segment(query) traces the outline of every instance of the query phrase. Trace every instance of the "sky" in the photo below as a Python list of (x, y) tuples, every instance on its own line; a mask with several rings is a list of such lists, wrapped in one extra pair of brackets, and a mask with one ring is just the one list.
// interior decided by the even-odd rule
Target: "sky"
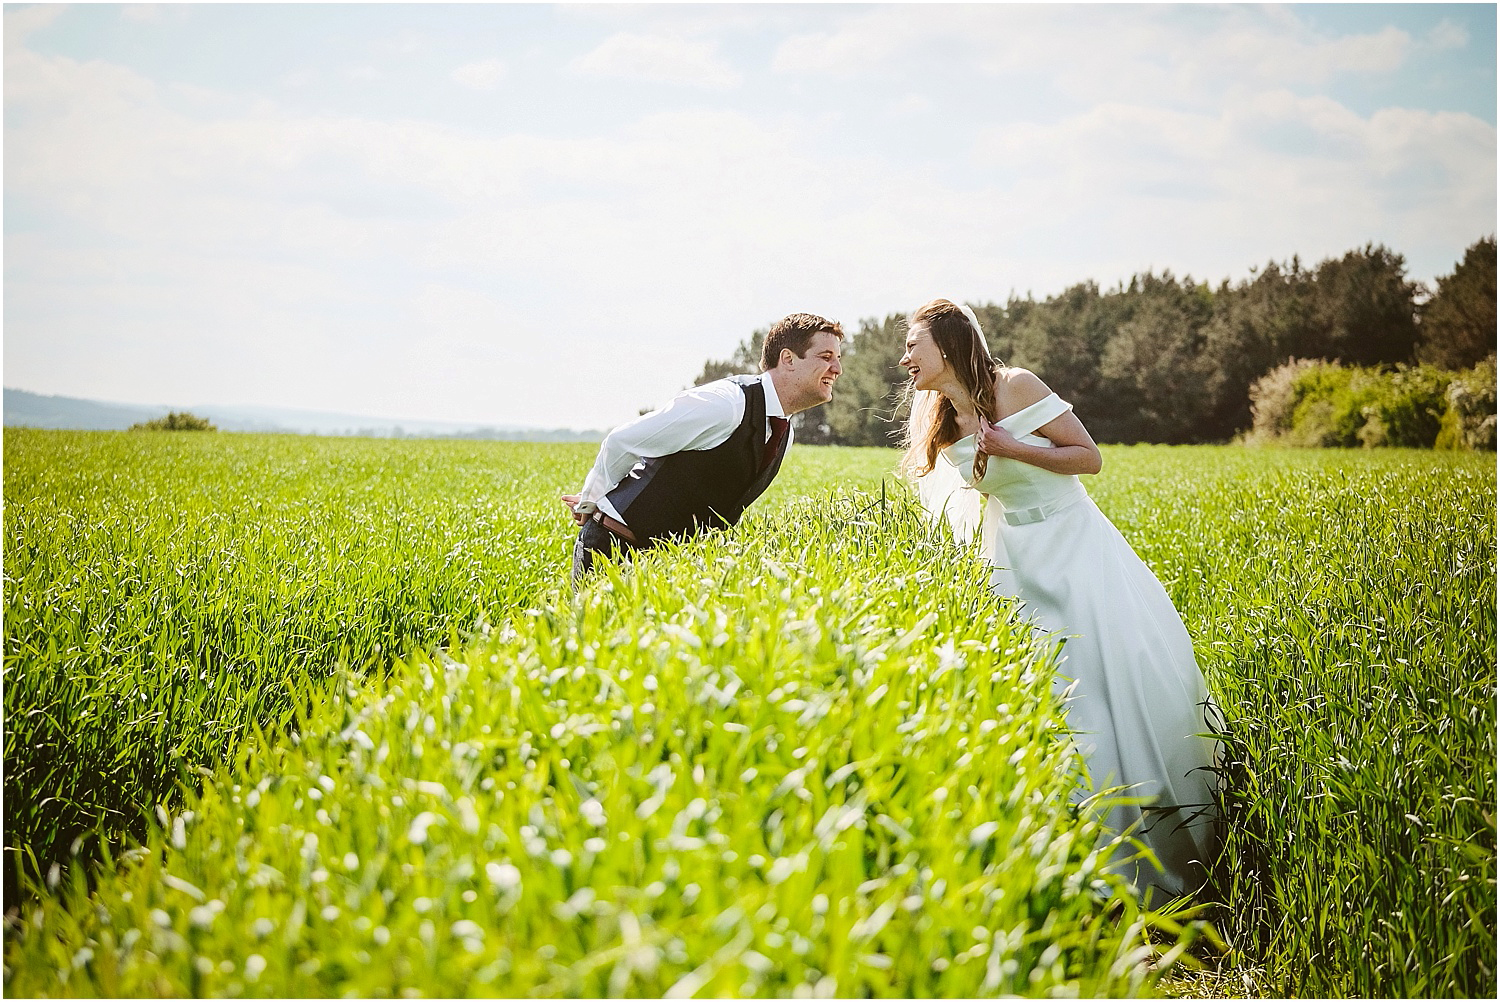
[(6, 5), (4, 11), (4, 385), (38, 392), (133, 403), (287, 406), (385, 417), (547, 427), (609, 428), (665, 401), (756, 329), (799, 310), (857, 325), (941, 297), (973, 303), (1054, 295), (1085, 279), (1107, 288), (1149, 270), (1220, 283), (1297, 254), (1308, 264), (1375, 242), (1404, 255), (1410, 277), (1426, 283), (1451, 272), (1469, 244), (1496, 231), (1496, 5), (529, 5)]

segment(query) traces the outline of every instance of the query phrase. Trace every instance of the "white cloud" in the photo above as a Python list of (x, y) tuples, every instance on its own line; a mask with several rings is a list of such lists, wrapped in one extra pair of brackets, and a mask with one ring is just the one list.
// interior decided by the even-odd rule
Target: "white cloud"
[(1402, 67), (1413, 44), (1408, 33), (1389, 26), (1376, 33), (1323, 38), (1304, 30), (1279, 30), (1279, 26), (1253, 23), (1230, 24), (1195, 44), (1191, 37), (1178, 40), (1185, 57), (1183, 61), (1200, 80), (1212, 75), (1247, 80), (1254, 84), (1272, 86), (1295, 82), (1323, 82), (1340, 73), (1388, 74)]
[[(751, 193), (765, 187), (748, 165), (772, 162), (784, 144), (732, 114), (652, 119), (617, 139), (480, 138), (425, 123), (291, 116), (273, 107), (201, 120), (165, 110), (159, 88), (128, 70), (31, 54), (6, 66), (29, 82), (7, 138), (8, 186), (33, 209), (67, 222), (52, 234), (11, 240), (12, 269), (7, 368), (23, 385), (58, 390), (48, 379), (121, 380), (170, 401), (213, 390), (230, 400), (282, 396), (287, 404), (316, 393), (324, 406), (369, 410), (355, 398), (461, 361), (463, 368), (430, 403), (454, 417), (556, 424), (607, 424), (671, 393), (695, 372), (710, 345), (672, 348), (704, 337), (704, 326), (654, 321), (692, 303), (729, 344), (769, 317), (716, 272), (740, 244), (751, 258), (762, 239)], [(537, 360), (518, 366), (518, 341), (585, 358), (569, 368), (585, 403), (576, 406), (534, 379)], [(191, 332), (234, 345), (259, 344), (262, 361), (213, 366), (175, 341)], [(461, 275), (473, 294), (445, 293), (447, 308), (435, 307), (433, 274)], [(339, 366), (320, 345), (341, 331), (358, 359)], [(643, 357), (653, 360), (652, 375), (624, 388), (616, 378)], [(549, 198), (544, 189), (560, 179), (578, 184), (576, 195)], [(64, 274), (79, 287), (63, 298), (50, 283)], [(215, 372), (188, 385), (189, 359)], [(415, 204), (414, 213), (382, 213), (391, 200)], [(483, 395), (469, 385), (472, 372), (487, 373)], [(154, 369), (148, 360), (164, 353), (172, 359)], [(64, 234), (93, 233), (84, 245)], [(74, 342), (62, 369), (54, 359)], [(502, 311), (500, 289), (514, 294)]]
[[(158, 90), (125, 70), (34, 56), (14, 70), (53, 84), (31, 101), (7, 137), (8, 185), (34, 209), (68, 220), (66, 227), (12, 244), (13, 280), (9, 287), (7, 369), (19, 384), (43, 390), (65, 370), (73, 391), (118, 398), (102, 386), (126, 378), (141, 397), (294, 403), (316, 397), (325, 408), (371, 411), (369, 400), (407, 386), (427, 396), (431, 416), (594, 426), (611, 424), (665, 398), (692, 378), (706, 355), (724, 352), (752, 328), (797, 309), (854, 319), (858, 303), (881, 303), (895, 286), (904, 302), (943, 266), (939, 237), (910, 233), (929, 198), (913, 193), (917, 180), (861, 162), (824, 161), (799, 151), (796, 130), (766, 128), (733, 111), (650, 115), (614, 137), (566, 139), (516, 135), (484, 139), (430, 124), (295, 116), (265, 105), (250, 113), (201, 120), (165, 110)], [(356, 197), (413, 200), (420, 212), (393, 215), (349, 207)], [(536, 377), (565, 359), (571, 394)], [(195, 345), (222, 340), (231, 365), (211, 362)], [(49, 283), (64, 275), (78, 285), (66, 307)]]
[(1131, 104), (1104, 104), (1051, 125), (1026, 124), (989, 131), (975, 152), (1016, 178), (1008, 198), (1020, 207), (1019, 227), (1050, 243), (1047, 228), (1093, 236), (1101, 245), (1131, 248), (1136, 260), (1123, 259), (1112, 277), (1122, 278), (1150, 263), (1217, 279), (1246, 268), (1246, 248), (1258, 248), (1261, 259), (1300, 253), (1309, 260), (1378, 240), (1407, 255), (1463, 234), (1470, 241), (1487, 231), (1495, 217), (1496, 130), (1469, 115), (1386, 109), (1365, 118), (1327, 98), (1301, 98), (1282, 90), (1252, 97), (1214, 113), (1184, 112)]
[(503, 62), (497, 58), (466, 64), (455, 69), (450, 78), (462, 86), (479, 91), (493, 91), (498, 88), (500, 81), (504, 78), (506, 69)]
[(1374, 33), (1325, 37), (1304, 26), (1293, 13), (1236, 8), (1075, 7), (1039, 5), (984, 5), (953, 7), (886, 5), (846, 16), (834, 30), (800, 34), (787, 39), (777, 48), (772, 67), (782, 73), (878, 77), (965, 65), (992, 74), (1020, 74), (1082, 97), (1098, 99), (1167, 94), (1215, 99), (1231, 81), (1234, 86), (1282, 86), (1296, 82), (1322, 82), (1339, 73), (1388, 73), (1401, 67), (1413, 45), (1409, 35), (1391, 26)]
[[(694, 94), (691, 110), (642, 110), (604, 130), (583, 126), (504, 134), (419, 120), (296, 113), (274, 103), (185, 93), (115, 64), (34, 54), (13, 33), (24, 10), (6, 11), (6, 188), (20, 220), (7, 236), (5, 371), (13, 385), (113, 399), (298, 405), (365, 413), (581, 427), (611, 425), (667, 397), (751, 330), (796, 309), (851, 322), (933, 298), (982, 299), (1031, 290), (1043, 296), (1089, 276), (1107, 283), (1153, 266), (1218, 280), (1275, 256), (1336, 254), (1374, 239), (1436, 263), (1422, 277), (1448, 270), (1464, 245), (1495, 226), (1495, 128), (1468, 115), (1392, 109), (1361, 115), (1334, 101), (1252, 81), (1178, 104), (1157, 100), (1217, 57), (1263, 67), (1266, 47), (1252, 41), (1233, 54), (1149, 59), (1169, 37), (1157, 23), (1119, 39), (1126, 56), (1070, 84), (1088, 92), (1125, 66), (1137, 77), (1065, 113), (955, 134), (957, 145), (939, 160), (893, 156), (887, 145), (832, 142), (811, 83), (795, 105), (728, 109)], [(734, 76), (711, 45), (667, 33), (594, 51), (575, 72), (665, 73), (705, 85)], [(928, 55), (934, 35), (901, 35), (945, 16), (978, 30), (990, 8), (880, 8), (863, 18), (886, 33), (859, 44)], [(1379, 66), (1407, 43), (1372, 32), (1370, 42), (1325, 52), (1324, 65)], [(943, 99), (908, 87), (878, 96), (871, 109), (948, 118)], [(1000, 54), (1039, 67), (1053, 50), (1040, 27)], [(1083, 33), (1080, 52), (1105, 59), (1099, 29)], [(1057, 15), (1027, 7), (1009, 14), (1014, 27)]]
[(567, 68), (580, 75), (633, 79), (717, 89), (732, 88), (740, 83), (740, 75), (718, 56), (714, 42), (663, 35), (647, 35), (624, 32), (611, 36), (590, 52), (573, 60)]
[(125, 5), (120, 8), (120, 14), (121, 18), (128, 21), (143, 22), (151, 22), (160, 20), (163, 16), (163, 5), (155, 3), (133, 3)]
[(931, 110), (932, 102), (926, 97), (916, 94), (906, 96), (893, 104), (891, 108), (892, 113), (899, 115), (911, 115), (924, 114)]
[(303, 68), (283, 74), (278, 78), (278, 82), (284, 87), (295, 90), (308, 88), (320, 80), (321, 74), (314, 70)]
[(1426, 45), (1437, 50), (1449, 50), (1465, 48), (1469, 41), (1469, 37), (1467, 33), (1462, 27), (1447, 19), (1443, 19), (1429, 32), (1425, 40)]
[(26, 38), (35, 32), (53, 23), (67, 8), (62, 4), (38, 4), (24, 7), (8, 5), (3, 10), (5, 43), (7, 56), (14, 50), (21, 49)]

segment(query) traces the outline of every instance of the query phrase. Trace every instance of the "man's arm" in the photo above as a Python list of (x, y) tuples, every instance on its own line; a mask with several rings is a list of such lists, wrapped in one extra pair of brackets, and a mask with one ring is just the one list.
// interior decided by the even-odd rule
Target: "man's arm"
[(708, 449), (724, 443), (743, 418), (745, 394), (736, 383), (722, 380), (685, 390), (666, 405), (612, 430), (603, 441), (597, 458), (578, 494), (563, 496), (564, 503), (573, 511), (575, 520), (581, 523), (597, 509), (597, 502), (619, 483), (641, 459), (668, 455), (684, 451)]

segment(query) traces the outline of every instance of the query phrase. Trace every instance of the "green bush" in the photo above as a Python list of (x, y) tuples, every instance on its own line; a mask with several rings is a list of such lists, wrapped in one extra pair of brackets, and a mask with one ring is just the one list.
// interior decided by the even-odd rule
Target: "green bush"
[(129, 430), (134, 431), (216, 431), (216, 427), (205, 418), (199, 417), (189, 412), (173, 412), (168, 413), (165, 417), (132, 425)]
[(1358, 433), (1359, 442), (1366, 447), (1390, 446), (1397, 447), (1431, 447), (1436, 439), (1448, 404), (1446, 393), (1454, 374), (1428, 366), (1398, 367), (1396, 372), (1373, 378), (1374, 397), (1362, 410), (1364, 422)]
[(1447, 405), (1435, 445), (1441, 449), (1478, 450), (1496, 451), (1496, 358), (1492, 355), (1471, 369), (1455, 375), (1446, 390)]
[(1297, 392), (1298, 380), (1303, 373), (1318, 367), (1322, 363), (1313, 359), (1290, 359), (1285, 363), (1273, 369), (1255, 383), (1251, 390), (1253, 426), (1245, 441), (1255, 444), (1272, 441), (1291, 430), (1293, 423), (1293, 412), (1298, 400)]
[(1249, 444), (1279, 444), (1303, 447), (1400, 447), (1466, 449), (1493, 449), (1495, 445), (1495, 371), (1493, 358), (1461, 374), (1431, 366), (1359, 367), (1317, 360), (1293, 359), (1263, 376), (1251, 389), (1254, 426), (1244, 440)]
[(1289, 444), (1312, 447), (1348, 447), (1358, 443), (1358, 434), (1363, 423), (1365, 406), (1373, 401), (1376, 391), (1362, 371), (1325, 362), (1309, 369), (1299, 376), (1294, 387), (1296, 398), (1291, 427), (1288, 433)]

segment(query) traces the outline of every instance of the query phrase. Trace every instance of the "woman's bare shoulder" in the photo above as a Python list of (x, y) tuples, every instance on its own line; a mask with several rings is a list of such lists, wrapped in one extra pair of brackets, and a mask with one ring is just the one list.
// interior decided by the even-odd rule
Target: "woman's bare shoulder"
[(997, 371), (996, 392), (1002, 413), (1007, 414), (1014, 413), (1047, 397), (1052, 392), (1043, 380), (1031, 371), (1020, 367), (1002, 367)]

